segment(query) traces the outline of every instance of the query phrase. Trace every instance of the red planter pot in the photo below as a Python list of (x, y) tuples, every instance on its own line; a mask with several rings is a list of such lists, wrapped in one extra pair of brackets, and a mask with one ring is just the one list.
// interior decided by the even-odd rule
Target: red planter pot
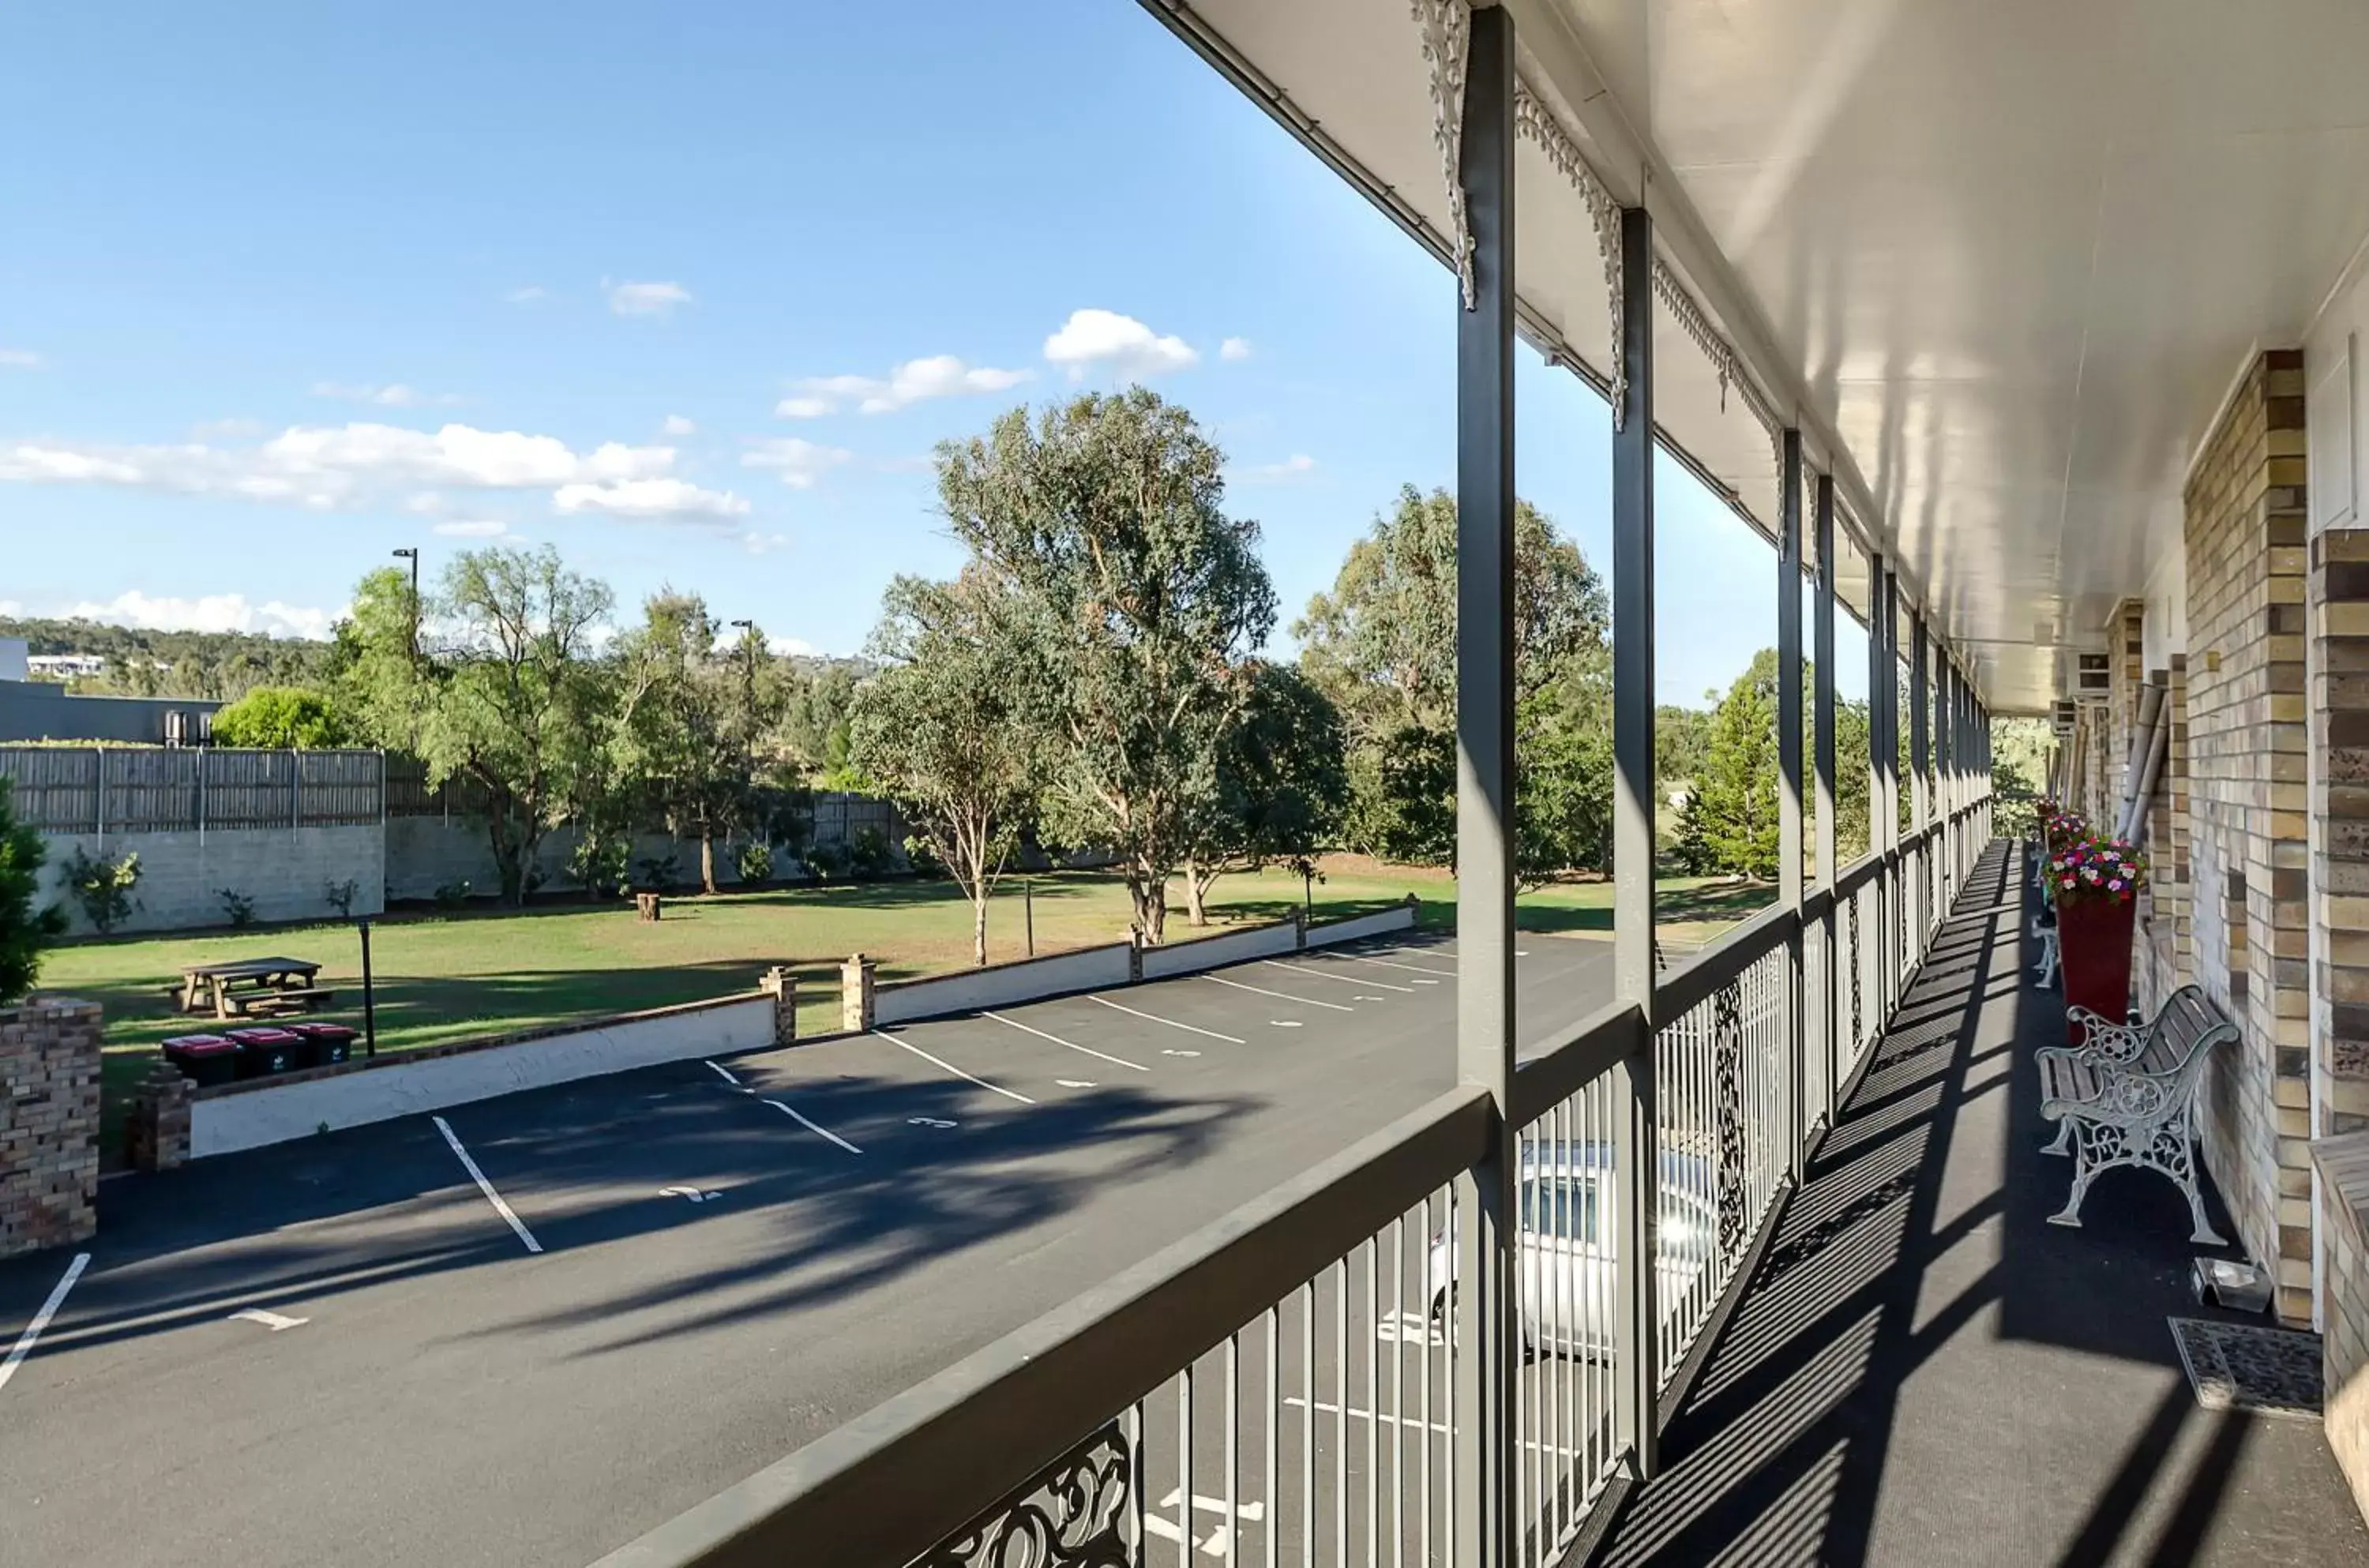
[[(2063, 988), (2067, 1008), (2080, 1006), (2118, 1024), (2125, 1018), (2130, 1001), (2133, 942), (2136, 902), (2134, 898), (2112, 901), (2093, 898), (2063, 902), (2056, 909)], [(2077, 1046), (2083, 1043), (2080, 1033), (2068, 1024), (2068, 1043)]]

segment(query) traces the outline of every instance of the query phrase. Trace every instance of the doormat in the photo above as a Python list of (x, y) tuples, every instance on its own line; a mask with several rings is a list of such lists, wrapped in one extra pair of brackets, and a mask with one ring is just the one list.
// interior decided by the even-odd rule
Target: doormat
[(2319, 1335), (2176, 1316), (2168, 1320), (2198, 1403), (2208, 1411), (2242, 1411), (2287, 1419), (2319, 1422), (2322, 1410), (2322, 1348)]

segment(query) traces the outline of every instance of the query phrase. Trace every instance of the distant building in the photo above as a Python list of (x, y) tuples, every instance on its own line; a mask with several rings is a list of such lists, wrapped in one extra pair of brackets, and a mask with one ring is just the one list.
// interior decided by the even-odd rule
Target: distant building
[(29, 646), (24, 639), (0, 637), (0, 681), (24, 681), (29, 679), (30, 661), (28, 651)]
[[(60, 655), (33, 655), (23, 659), (32, 676), (55, 679), (95, 676), (104, 672), (108, 661), (104, 656), (86, 654), (63, 654)], [(6, 674), (6, 658), (0, 658), (0, 679), (27, 679), (24, 675), (11, 677)]]
[(212, 700), (72, 694), (55, 681), (29, 680), (21, 641), (15, 642), (13, 654), (7, 642), (0, 640), (0, 743), (29, 741), (94, 741), (156, 745), (200, 745), (211, 742), (212, 715), (223, 704)]

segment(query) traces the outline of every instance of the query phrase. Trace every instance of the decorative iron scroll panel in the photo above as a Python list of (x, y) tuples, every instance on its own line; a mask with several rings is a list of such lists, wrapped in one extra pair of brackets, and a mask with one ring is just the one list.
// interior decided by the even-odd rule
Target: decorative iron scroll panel
[(1139, 1505), (1130, 1496), (1134, 1452), (1120, 1422), (1113, 1421), (1041, 1471), (1024, 1486), (954, 1537), (915, 1561), (911, 1568), (1127, 1568), (1133, 1560), (1128, 1525)]

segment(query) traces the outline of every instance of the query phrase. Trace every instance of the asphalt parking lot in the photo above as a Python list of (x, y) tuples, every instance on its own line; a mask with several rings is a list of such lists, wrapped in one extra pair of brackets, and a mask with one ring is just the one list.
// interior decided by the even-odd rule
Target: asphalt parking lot
[[(1417, 1106), (1453, 1081), (1454, 942), (1413, 934), (1125, 989), (706, 1061), (694, 1060), (488, 1101), (106, 1185), (101, 1234), (71, 1283), (59, 1253), (0, 1264), (0, 1356), (55, 1302), (36, 1343), (0, 1376), (0, 1507), (11, 1562), (76, 1563), (580, 1565)], [(1527, 935), (1516, 965), (1522, 1039), (1536, 1042), (1609, 997), (1608, 944)]]

